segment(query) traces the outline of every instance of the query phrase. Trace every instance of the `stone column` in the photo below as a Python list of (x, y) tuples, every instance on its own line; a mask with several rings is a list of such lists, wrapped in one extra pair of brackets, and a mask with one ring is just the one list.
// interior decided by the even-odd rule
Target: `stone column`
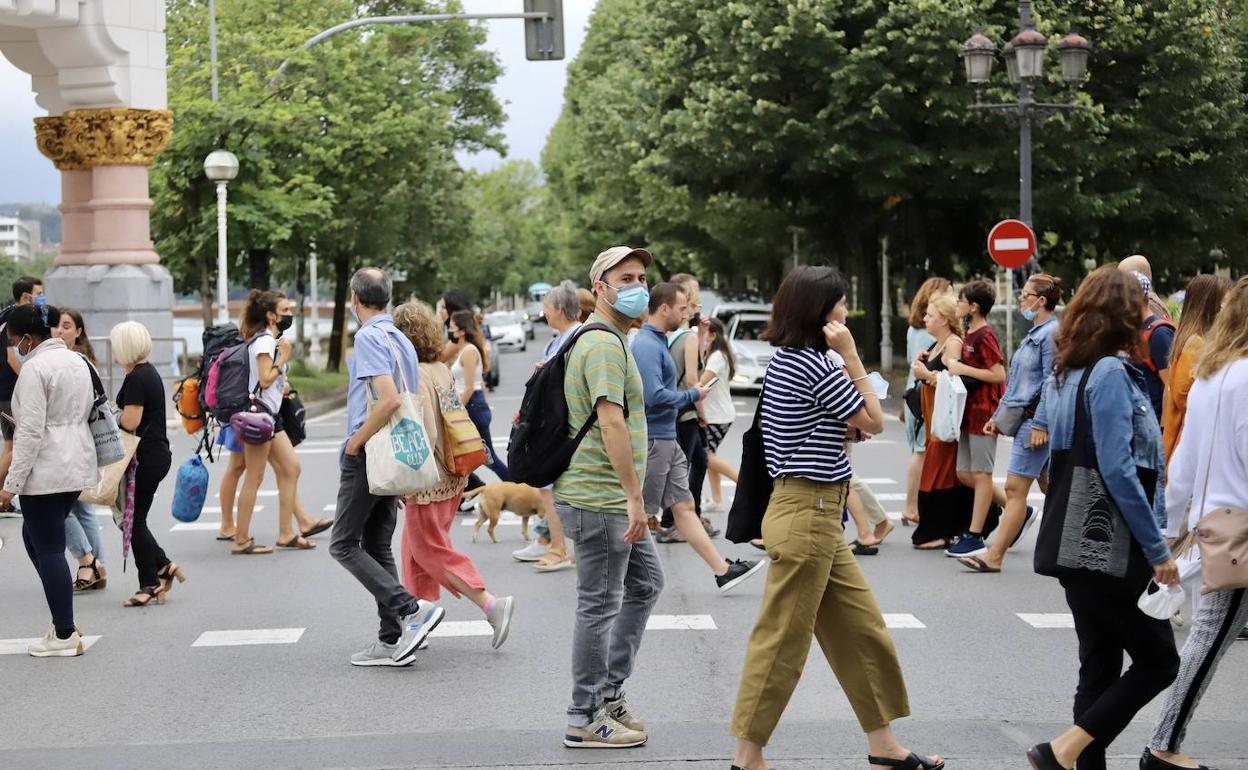
[[(118, 107), (74, 110), (35, 120), (38, 149), (62, 172), (63, 250), (44, 282), (52, 304), (80, 309), (86, 317), (90, 337), (105, 337), (114, 324), (129, 319), (145, 324), (154, 338), (172, 338), (173, 281), (169, 271), (162, 266), (151, 241), (149, 215), (152, 204), (148, 190), (148, 165), (169, 143), (173, 116), (168, 110), (147, 110)], [(157, 342), (151, 359), (167, 374), (177, 352), (171, 342)]]

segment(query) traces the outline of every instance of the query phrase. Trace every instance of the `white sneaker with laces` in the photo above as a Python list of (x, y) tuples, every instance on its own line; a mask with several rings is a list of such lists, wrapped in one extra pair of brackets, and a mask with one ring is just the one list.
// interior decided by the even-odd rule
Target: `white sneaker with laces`
[(571, 748), (586, 748), (611, 749), (636, 747), (645, 744), (648, 738), (645, 732), (632, 730), (622, 725), (603, 711), (590, 725), (584, 727), (568, 726), (565, 732), (564, 746)]
[(50, 631), (40, 641), (28, 646), (28, 655), (35, 657), (73, 657), (83, 655), (84, 648), (80, 634), (76, 630), (67, 638), (62, 640), (56, 637), (55, 632)]
[(542, 559), (549, 551), (549, 545), (544, 545), (535, 540), (524, 548), (512, 552), (512, 555), (515, 560), (522, 562), (536, 562)]

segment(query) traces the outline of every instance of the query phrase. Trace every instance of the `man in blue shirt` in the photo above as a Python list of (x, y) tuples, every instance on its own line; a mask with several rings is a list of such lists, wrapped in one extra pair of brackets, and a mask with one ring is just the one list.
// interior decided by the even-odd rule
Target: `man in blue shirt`
[[(680, 411), (703, 400), (710, 391), (712, 385), (701, 385), (695, 388), (677, 389), (676, 366), (668, 350), (667, 335), (683, 324), (688, 307), (688, 296), (683, 288), (673, 283), (660, 283), (650, 291), (649, 317), (632, 343), (632, 351), (643, 380), (647, 423), (648, 451), (643, 496), (647, 513), (654, 515), (667, 508), (672, 510), (675, 527), (712, 569), (721, 592), (730, 590), (758, 571), (763, 562), (728, 561), (717, 551), (697, 514), (688, 481), (689, 463), (677, 440), (677, 416)], [(669, 536), (671, 530), (661, 530)]]
[[(354, 353), (348, 362), (349, 374), (347, 414), (348, 427), (340, 458), (340, 484), (330, 552), (376, 599), (381, 623), (378, 639), (350, 658), (353, 666), (405, 666), (414, 661), (416, 651), (444, 616), (444, 609), (431, 602), (417, 600), (401, 584), (390, 544), (397, 522), (398, 498), (371, 495), (366, 470), (365, 445), (369, 439), (385, 426), (401, 405), (400, 386), (415, 393), (418, 376), (418, 357), (409, 339), (394, 326), (386, 309), (391, 299), (391, 280), (382, 270), (362, 267), (351, 279), (351, 311), (360, 325), (354, 339)], [(369, 408), (370, 389), (376, 402)]]

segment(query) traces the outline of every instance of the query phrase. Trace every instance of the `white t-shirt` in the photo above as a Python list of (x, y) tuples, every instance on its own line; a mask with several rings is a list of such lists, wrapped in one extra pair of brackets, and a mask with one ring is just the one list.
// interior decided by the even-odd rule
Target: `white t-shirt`
[[(275, 364), (277, 357), (277, 340), (271, 333), (265, 332), (251, 343), (249, 347), (249, 392), (254, 392), (259, 383), (259, 368), (258, 355), (267, 354)], [(286, 367), (283, 367), (274, 383), (260, 392), (258, 398), (275, 416), (280, 410), (286, 379)]]
[(730, 388), (730, 378), (729, 363), (726, 356), (720, 351), (711, 352), (704, 369), (711, 372), (719, 378), (715, 385), (708, 394), (703, 405), (708, 424), (732, 424), (735, 420), (735, 407), (733, 403)]
[(468, 347), (472, 347), (478, 354), (478, 360), (475, 368), (474, 377), (475, 381), (473, 391), (484, 391), (483, 366), (483, 361), (478, 348), (470, 342), (460, 353), (452, 364), (451, 369), (457, 393), (462, 396), (466, 384), (465, 377), (466, 371), (461, 361), (463, 353)]

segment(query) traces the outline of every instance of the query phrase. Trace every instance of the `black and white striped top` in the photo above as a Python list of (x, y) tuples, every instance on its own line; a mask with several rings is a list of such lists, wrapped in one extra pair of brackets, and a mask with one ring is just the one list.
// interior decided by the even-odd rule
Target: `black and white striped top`
[(826, 354), (813, 349), (782, 348), (774, 355), (767, 369), (762, 408), (762, 428), (768, 471), (772, 477), (792, 476), (827, 483), (850, 480), (852, 472), (845, 450), (847, 420), (866, 405), (863, 398), (843, 370), (835, 365)]

